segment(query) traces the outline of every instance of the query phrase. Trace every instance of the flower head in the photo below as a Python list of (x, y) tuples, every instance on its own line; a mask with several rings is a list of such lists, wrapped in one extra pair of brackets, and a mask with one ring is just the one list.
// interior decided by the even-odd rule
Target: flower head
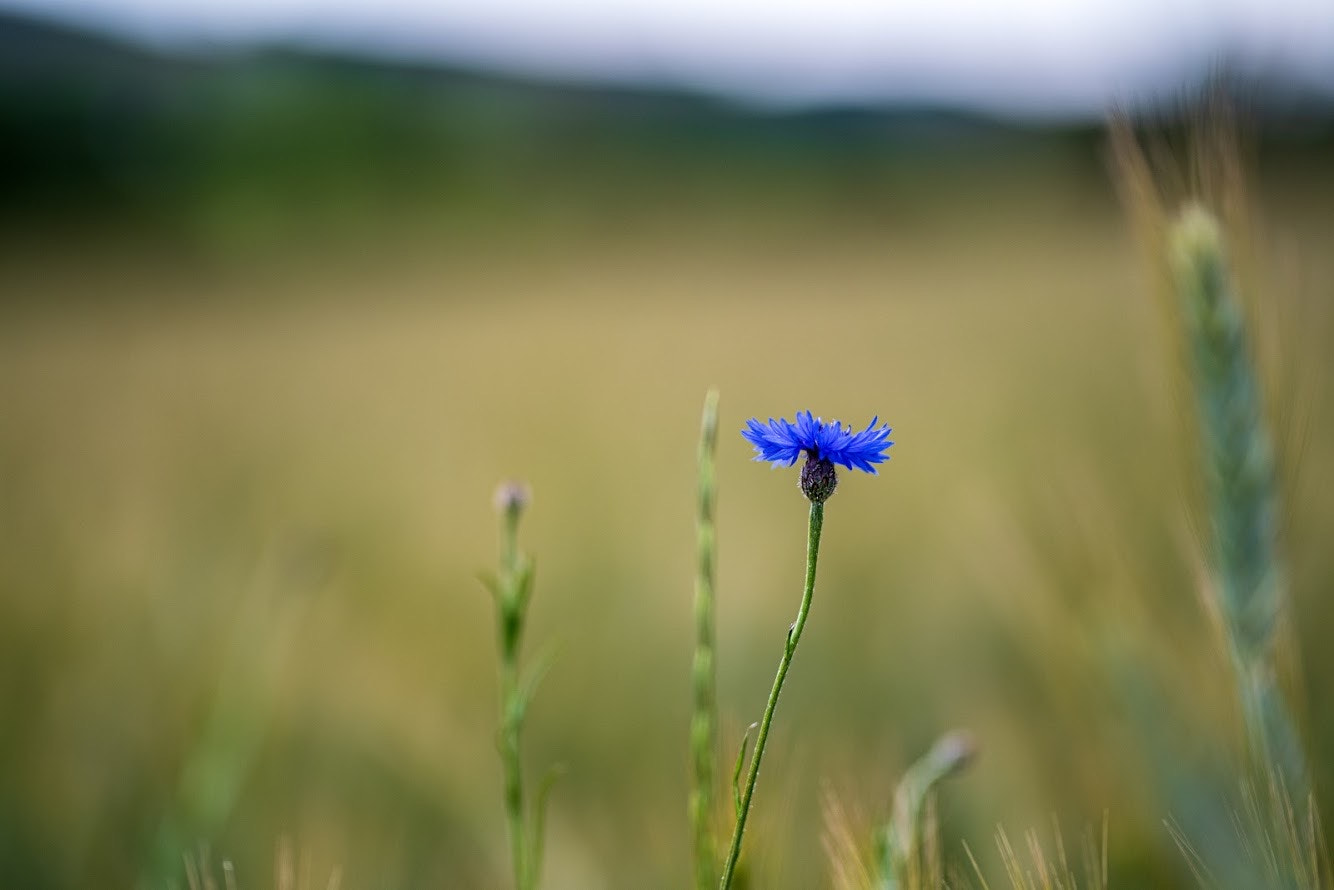
[(891, 429), (887, 424), (877, 427), (878, 417), (874, 418), (865, 430), (856, 433), (851, 426), (846, 428), (837, 420), (826, 422), (807, 411), (797, 412), (795, 424), (784, 419), (770, 419), (767, 424), (751, 418), (742, 432), (743, 437), (755, 447), (755, 460), (769, 462), (774, 466), (792, 466), (803, 454), (807, 457), (801, 476), (802, 489), (813, 502), (822, 502), (831, 495), (837, 482), (834, 464), (851, 469), (858, 469), (873, 475), (877, 473), (874, 465), (889, 459), (886, 450), (894, 443), (888, 439)]
[(888, 459), (886, 450), (894, 443), (888, 439), (891, 429), (887, 424), (877, 428), (878, 417), (873, 419), (865, 430), (854, 433), (851, 425), (845, 430), (838, 420), (826, 422), (807, 411), (797, 412), (795, 424), (783, 419), (770, 419), (766, 425), (752, 418), (742, 432), (743, 437), (755, 447), (757, 461), (771, 462), (773, 466), (792, 466), (803, 453), (817, 460), (826, 460), (849, 469), (858, 469), (874, 475), (878, 472), (873, 465)]
[(516, 480), (510, 480), (501, 483), (497, 488), (493, 496), (493, 506), (500, 515), (517, 517), (531, 501), (531, 491), (526, 483)]

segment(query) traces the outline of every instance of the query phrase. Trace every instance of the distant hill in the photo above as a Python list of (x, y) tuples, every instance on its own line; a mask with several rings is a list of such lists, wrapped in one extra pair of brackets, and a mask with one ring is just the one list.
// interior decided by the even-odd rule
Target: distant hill
[(159, 51), (62, 24), (0, 14), (0, 214), (111, 210), (169, 219), (230, 200), (293, 207), (349, 199), (430, 199), (462, 206), (504, 206), (553, 192), (565, 199), (699, 183), (708, 188), (781, 188), (805, 181), (846, 183), (852, 192), (907, 164), (975, 163), (1050, 151), (1053, 145), (1076, 146), (1083, 155), (1099, 135), (1094, 129), (1041, 130), (934, 108), (852, 108), (783, 113), (739, 107), (709, 96), (666, 90), (580, 86), (438, 66), (323, 54), (292, 47), (261, 47), (237, 52)]
[(564, 166), (574, 176), (610, 166), (618, 177), (665, 164), (675, 171), (751, 158), (761, 166), (780, 158), (831, 162), (925, 141), (963, 142), (1013, 131), (990, 122), (932, 110), (884, 112), (850, 109), (797, 114), (763, 114), (699, 95), (678, 92), (567, 85), (463, 70), (312, 53), (301, 49), (269, 47), (234, 53), (167, 54), (64, 25), (0, 14), (0, 209), (39, 204), (169, 205), (234, 185), (260, 184), (273, 195), (321, 186), (336, 189), (366, 179), (376, 188), (454, 185), (467, 192), (542, 178)]

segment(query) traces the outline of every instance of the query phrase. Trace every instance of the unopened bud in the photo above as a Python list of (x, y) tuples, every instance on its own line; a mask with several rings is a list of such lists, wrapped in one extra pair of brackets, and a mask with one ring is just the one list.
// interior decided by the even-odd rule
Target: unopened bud
[(943, 775), (955, 774), (968, 766), (977, 755), (977, 743), (970, 733), (960, 730), (955, 730), (944, 735), (934, 745), (930, 754), (932, 760)]
[(493, 498), (493, 505), (497, 512), (512, 519), (517, 517), (531, 501), (531, 492), (528, 486), (520, 481), (511, 480), (501, 483), (497, 488)]
[(817, 504), (824, 503), (834, 492), (838, 483), (835, 465), (829, 459), (820, 459), (810, 454), (803, 465), (800, 476), (800, 486), (802, 491), (811, 502)]

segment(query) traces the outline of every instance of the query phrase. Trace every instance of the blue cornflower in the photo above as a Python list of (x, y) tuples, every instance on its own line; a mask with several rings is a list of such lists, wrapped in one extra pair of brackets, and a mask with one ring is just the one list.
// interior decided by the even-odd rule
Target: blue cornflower
[(769, 461), (775, 466), (792, 466), (804, 452), (809, 458), (828, 461), (852, 469), (858, 469), (874, 475), (877, 471), (873, 465), (889, 458), (884, 452), (894, 443), (887, 438), (892, 429), (886, 424), (876, 428), (878, 417), (872, 420), (864, 431), (855, 434), (850, 426), (845, 430), (838, 420), (826, 422), (807, 411), (797, 412), (795, 424), (783, 419), (769, 419), (767, 426), (752, 417), (741, 434), (756, 448), (756, 461)]
[(784, 419), (770, 419), (767, 424), (751, 418), (742, 432), (743, 437), (755, 447), (755, 460), (771, 462), (773, 466), (791, 466), (804, 454), (807, 459), (802, 471), (802, 489), (812, 501), (823, 502), (832, 492), (837, 482), (834, 464), (876, 475), (875, 465), (888, 459), (887, 450), (894, 443), (888, 439), (891, 429), (887, 424), (877, 427), (878, 417), (874, 418), (865, 430), (855, 433), (850, 425), (846, 430), (838, 420), (826, 422), (807, 411), (797, 412), (795, 424)]

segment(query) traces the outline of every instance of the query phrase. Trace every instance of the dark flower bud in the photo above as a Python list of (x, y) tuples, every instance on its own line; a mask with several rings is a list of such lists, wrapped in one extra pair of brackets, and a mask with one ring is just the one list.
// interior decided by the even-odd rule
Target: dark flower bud
[(800, 473), (800, 487), (805, 496), (813, 503), (823, 503), (834, 493), (838, 482), (835, 466), (830, 460), (817, 458), (814, 454), (809, 453)]

